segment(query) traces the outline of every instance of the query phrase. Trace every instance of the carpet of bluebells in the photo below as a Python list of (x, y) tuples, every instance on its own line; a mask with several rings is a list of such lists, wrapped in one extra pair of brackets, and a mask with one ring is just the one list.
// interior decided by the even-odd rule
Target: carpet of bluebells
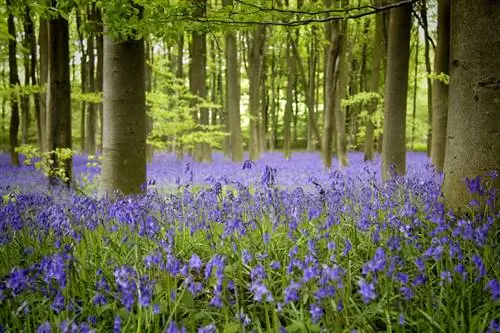
[(74, 172), (78, 189), (48, 186), (45, 177), (30, 166), (13, 169), (6, 155), (0, 156), (0, 332), (380, 332), (500, 332), (500, 217), (498, 208), (493, 207), (495, 192), (477, 178), (463, 182), (476, 197), (460, 216), (444, 209), (441, 192), (442, 175), (435, 173), (424, 154), (408, 154), (408, 175), (381, 182), (379, 161), (364, 163), (361, 154), (350, 154), (351, 166), (343, 170), (324, 170), (318, 154), (297, 152), (289, 161), (269, 152), (260, 161), (234, 164), (215, 154), (213, 164), (199, 164), (187, 159), (178, 162), (173, 155), (157, 154), (148, 167), (148, 189), (145, 194), (112, 201), (94, 194), (99, 178), (99, 164), (88, 164), (85, 156), (74, 157)]

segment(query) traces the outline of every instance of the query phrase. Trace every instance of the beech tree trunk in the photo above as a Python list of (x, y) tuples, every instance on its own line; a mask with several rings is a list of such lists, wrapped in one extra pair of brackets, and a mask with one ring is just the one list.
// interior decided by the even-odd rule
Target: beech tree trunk
[[(375, 15), (375, 30), (373, 40), (373, 45), (372, 70), (370, 84), (370, 91), (375, 92), (379, 92), (380, 80), (380, 74), (382, 67), (382, 63), (385, 46), (383, 39), (383, 16), (380, 12)], [(372, 119), (376, 111), (378, 104), (377, 102), (372, 102), (368, 107), (368, 118), (366, 122), (366, 134), (364, 152), (364, 160), (369, 161), (373, 160), (374, 138), (374, 125)], [(380, 4), (379, 0), (376, 4)]]
[[(40, 63), (40, 84), (46, 87), (48, 80), (48, 23), (45, 19), (40, 19), (39, 28), (39, 41)], [(39, 97), (40, 115), (40, 147), (43, 153), (44, 152), (48, 151), (47, 138), (47, 96), (46, 92), (42, 92)]]
[(145, 102), (145, 56), (143, 39), (128, 39), (124, 41), (113, 40), (110, 36), (104, 35), (103, 88), (103, 106), (104, 120), (103, 153), (101, 191), (112, 196), (116, 190), (125, 194), (139, 193), (146, 181), (146, 125)]
[[(8, 25), (9, 41), (8, 45), (9, 73), (9, 85), (11, 89), (13, 89), (20, 84), (19, 80), (16, 55), (17, 50), (16, 39), (16, 33), (14, 17), (11, 11), (11, 0), (7, 0), (6, 4), (9, 11), (8, 18)], [(11, 113), (10, 120), (10, 129), (9, 131), (10, 147), (11, 164), (16, 167), (19, 166), (19, 157), (16, 149), (18, 145), (19, 120), (19, 106), (17, 97), (15, 93), (11, 91), (10, 98)]]
[(334, 106), (337, 141), (337, 157), (340, 168), (348, 166), (347, 148), (346, 127), (346, 113), (343, 111), (341, 103), (342, 99), (345, 98), (346, 94), (349, 72), (349, 63), (347, 60), (347, 20), (342, 25), (340, 30), (341, 38), (339, 45), (338, 64), (337, 62), (338, 72), (336, 86), (337, 84)]
[[(440, 80), (434, 80), (432, 84), (433, 93), (432, 94), (433, 100), (432, 105), (433, 109), (432, 114), (432, 141), (431, 156), (432, 162), (438, 172), (443, 171), (446, 143), (446, 132), (448, 113), (448, 85), (444, 82)], [(449, 76), (450, 44), (450, 0), (439, 0), (438, 5), (438, 11), (437, 44), (434, 65), (434, 72), (438, 74), (444, 73)]]
[[(48, 77), (47, 100), (47, 142), (49, 151), (53, 151), (58, 148), (72, 148), (71, 123), (70, 68), (69, 43), (69, 32), (68, 21), (61, 16), (59, 16), (48, 21), (48, 42), (49, 46), (48, 59)], [(54, 169), (64, 170), (62, 179), (68, 186), (71, 184), (72, 172), (72, 159), (58, 160), (56, 154), (52, 154), (52, 159), (55, 161), (52, 165)], [(51, 183), (55, 184), (56, 178), (52, 173), (51, 178)]]
[(283, 147), (284, 157), (288, 160), (291, 156), (291, 152), (292, 138), (291, 127), (293, 108), (294, 89), (296, 66), (294, 57), (292, 57), (291, 48), (291, 44), (290, 40), (293, 38), (290, 34), (288, 37), (287, 50), (287, 78), (286, 99), (286, 103), (284, 112), (283, 127)]
[[(241, 125), (240, 104), (240, 68), (238, 58), (238, 52), (235, 33), (231, 30), (225, 31), (225, 43), (226, 65), (225, 71), (226, 81), (226, 112), (229, 119), (231, 157), (233, 162), (238, 162), (243, 160), (243, 151)], [(224, 6), (232, 6), (233, 2), (232, 0), (224, 0)]]
[[(86, 131), (85, 136), (86, 142), (85, 146), (87, 154), (94, 155), (96, 151), (96, 125), (97, 121), (96, 114), (96, 104), (89, 102), (86, 106)], [(92, 33), (87, 39), (87, 52), (88, 56), (87, 69), (87, 93), (95, 93), (96, 89), (95, 84), (95, 62), (94, 37)]]
[[(456, 0), (451, 2), (451, 50), (449, 100), (446, 152), (444, 163), (444, 183), (443, 188), (445, 203), (448, 209), (469, 210), (465, 207), (473, 197), (477, 198), (477, 193), (470, 195), (465, 184), (466, 177), (471, 179), (477, 176), (483, 177), (492, 170), (500, 171), (500, 56), (500, 33), (498, 21), (500, 14), (500, 2), (487, 0)], [(498, 175), (490, 185), (500, 189), (500, 178)], [(496, 200), (497, 210), (500, 203), (500, 197), (497, 190)]]
[(390, 10), (390, 16), (385, 91), (384, 118), (384, 125), (382, 155), (382, 175), (385, 180), (392, 176), (392, 167), (397, 174), (404, 174), (406, 170), (406, 114), (408, 82), (409, 52), (412, 6), (411, 4), (406, 4)]
[(250, 157), (251, 160), (256, 160), (260, 157), (259, 134), (259, 130), (261, 118), (260, 113), (260, 90), (259, 88), (263, 63), (265, 39), (265, 26), (259, 26), (252, 31), (252, 37), (249, 44), (248, 59), (249, 64), (248, 68), (249, 86), (249, 103), (250, 123), (250, 141), (249, 145)]
[[(421, 9), (421, 15), (422, 19), (423, 27), (425, 34), (424, 44), (425, 50), (425, 61), (426, 69), (427, 73), (432, 73), (431, 63), (430, 58), (430, 46), (427, 15), (427, 0), (422, 0)], [(427, 155), (431, 156), (432, 129), (432, 112), (433, 108), (432, 106), (433, 100), (432, 93), (433, 95), (432, 82), (431, 77), (427, 76), (427, 98), (428, 120), (427, 143)]]

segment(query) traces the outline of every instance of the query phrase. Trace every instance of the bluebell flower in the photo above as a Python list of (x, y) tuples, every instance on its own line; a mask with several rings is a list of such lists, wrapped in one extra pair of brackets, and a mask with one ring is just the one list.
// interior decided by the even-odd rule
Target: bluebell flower
[(486, 333), (491, 333), (500, 332), (500, 324), (497, 319), (492, 319), (494, 320), (491, 320), (487, 330)]
[(318, 304), (311, 304), (309, 310), (313, 324), (315, 324), (319, 322), (323, 316), (324, 315), (324, 311), (322, 307)]
[(60, 313), (64, 308), (65, 302), (64, 296), (62, 295), (61, 291), (58, 291), (51, 305), (51, 309), (55, 311), (56, 313)]
[(36, 333), (51, 333), (52, 329), (52, 328), (49, 322), (46, 322), (42, 324), (37, 328)]
[(193, 253), (190, 259), (189, 264), (189, 268), (194, 270), (198, 272), (201, 270), (203, 263), (200, 258), (199, 256), (194, 253)]
[(352, 245), (350, 241), (348, 240), (350, 239), (345, 239), (344, 245), (343, 256), (347, 256), (351, 250), (352, 249)]
[(295, 302), (299, 300), (299, 298), (298, 291), (301, 285), (300, 283), (295, 282), (292, 280), (289, 286), (286, 287), (284, 291), (284, 304), (287, 304), (291, 302)]
[(400, 313), (399, 318), (399, 325), (402, 326), (405, 324), (405, 315), (402, 313)]
[(492, 300), (495, 301), (499, 301), (500, 299), (500, 284), (496, 279), (492, 279), (490, 280), (489, 280), (487, 285), (490, 290), (492, 296)]
[(376, 294), (375, 287), (374, 283), (368, 283), (364, 280), (362, 279), (358, 282), (359, 288), (359, 292), (362, 297), (364, 303), (368, 303), (373, 300), (375, 300), (377, 296)]
[(442, 282), (451, 283), (452, 281), (452, 277), (450, 272), (446, 270), (443, 270), (440, 275)]
[(479, 276), (480, 278), (485, 276), (486, 274), (486, 268), (480, 256), (476, 254), (475, 253), (472, 257), (472, 260), (476, 267), (479, 272)]
[(454, 271), (460, 274), (461, 275), (463, 280), (465, 281), (467, 278), (468, 273), (465, 266), (461, 263), (460, 263), (455, 266)]
[(213, 324), (212, 324), (199, 328), (197, 332), (200, 333), (216, 333), (216, 326)]
[(179, 327), (175, 321), (170, 321), (170, 322), (165, 331), (165, 333), (185, 333), (186, 331), (185, 327), (183, 327), (179, 328)]

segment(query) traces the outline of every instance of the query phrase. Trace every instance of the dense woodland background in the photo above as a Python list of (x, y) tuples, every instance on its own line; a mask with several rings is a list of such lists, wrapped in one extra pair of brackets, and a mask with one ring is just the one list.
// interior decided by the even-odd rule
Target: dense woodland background
[[(281, 150), (288, 157), (296, 150), (321, 151), (325, 167), (331, 167), (334, 155), (341, 167), (349, 165), (347, 151), (364, 151), (366, 161), (373, 159), (375, 151), (382, 153), (384, 177), (389, 177), (392, 170), (404, 174), (406, 150), (427, 151), (438, 171), (444, 169), (447, 124), (450, 45), (455, 45), (456, 55), (478, 65), (457, 76), (457, 94), (473, 102), (471, 95), (463, 91), (467, 81), (480, 87), (488, 86), (486, 74), (498, 70), (494, 58), (499, 42), (488, 22), (495, 22), (495, 9), (486, 2), (456, 1), (450, 10), (450, 0), (417, 0), (395, 1), (382, 0), (212, 1), (130, 1), (123, 3), (108, 1), (30, 1), (8, 0), (0, 13), (7, 21), (0, 33), (3, 42), (0, 51), (2, 94), (0, 128), (0, 148), (10, 149), (13, 165), (19, 164), (16, 147), (22, 144), (36, 144), (43, 152), (65, 147), (90, 154), (104, 152), (103, 188), (119, 189), (127, 193), (136, 191), (145, 180), (145, 160), (156, 149), (191, 155), (198, 161), (210, 162), (213, 149), (221, 150), (234, 161), (242, 161), (244, 149), (249, 151), (249, 159), (256, 160), (265, 151)], [(498, 105), (492, 115), (484, 106), (495, 97), (490, 94), (477, 109), (484, 117), (474, 117), (482, 127), (476, 139), (463, 141), (471, 143), (470, 151), (485, 149), (498, 133), (493, 127), (498, 120)], [(477, 166), (458, 176), (455, 182), (462, 184), (464, 176), (499, 167), (498, 149), (493, 146), (492, 151), (476, 159)], [(461, 50), (464, 41), (488, 50), (478, 55), (473, 48)], [(455, 19), (457, 29), (450, 38), (450, 18)], [(469, 154), (461, 150), (459, 158), (464, 161), (471, 160)], [(453, 161), (449, 169), (464, 169)], [(455, 121), (463, 125), (468, 120), (461, 116)], [(458, 109), (466, 105), (455, 98)], [(459, 29), (468, 21), (471, 29)], [(71, 172), (68, 162), (68, 182)], [(475, 18), (484, 18), (479, 24)]]

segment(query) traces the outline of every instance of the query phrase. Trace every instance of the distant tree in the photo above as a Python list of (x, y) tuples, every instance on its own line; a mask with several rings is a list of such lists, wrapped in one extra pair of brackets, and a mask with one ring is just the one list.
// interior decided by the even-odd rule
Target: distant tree
[(390, 10), (390, 19), (388, 35), (388, 47), (384, 102), (384, 123), (382, 157), (382, 174), (384, 179), (390, 178), (392, 166), (394, 166), (394, 171), (399, 174), (404, 174), (406, 170), (406, 116), (409, 62), (409, 52), (411, 25), (412, 4), (405, 4)]
[[(443, 171), (446, 143), (446, 132), (448, 112), (448, 85), (443, 78), (438, 80), (434, 80), (432, 86), (433, 91), (432, 114), (432, 138), (431, 159), (437, 171)], [(438, 7), (437, 45), (434, 63), (434, 70), (437, 75), (445, 74), (449, 76), (450, 34), (450, 0), (438, 0)]]
[[(126, 194), (139, 193), (146, 180), (146, 124), (145, 101), (145, 57), (144, 40), (136, 30), (133, 34), (125, 34), (118, 31), (110, 31), (109, 27), (104, 36), (103, 83), (103, 155), (101, 185), (101, 192), (111, 195), (116, 191)], [(126, 16), (132, 17), (132, 11), (138, 11), (138, 19), (142, 18), (142, 8), (132, 2), (127, 2), (129, 11), (121, 15), (119, 20), (117, 16), (112, 16), (114, 27), (127, 24)]]
[[(453, 209), (464, 209), (473, 196), (469, 195), (465, 183), (466, 178), (485, 177), (491, 170), (500, 171), (500, 37), (499, 29), (500, 2), (488, 0), (467, 1), (463, 0), (453, 0), (451, 4), (451, 48), (449, 104), (446, 151), (444, 163), (444, 185), (443, 190), (447, 207)], [(490, 185), (500, 190), (500, 178), (498, 174)], [(500, 196), (497, 189), (496, 201), (498, 210), (500, 203)], [(478, 191), (477, 187), (472, 186), (473, 190)]]

